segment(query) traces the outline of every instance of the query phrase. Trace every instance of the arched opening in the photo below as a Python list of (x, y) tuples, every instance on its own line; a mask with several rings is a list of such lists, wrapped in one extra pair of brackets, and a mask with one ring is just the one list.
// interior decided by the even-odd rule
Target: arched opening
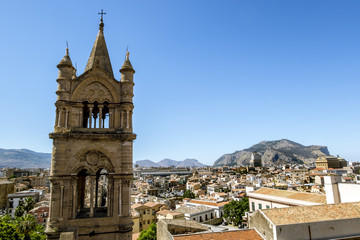
[(88, 103), (89, 102), (85, 101), (83, 103), (83, 117), (82, 126), (83, 128), (87, 128), (89, 123), (88, 124), (89, 120), (89, 110)]
[(91, 192), (91, 182), (90, 173), (88, 170), (84, 169), (79, 172), (77, 176), (78, 178), (77, 184), (78, 194), (78, 201), (77, 205), (78, 207), (77, 211), (78, 213), (77, 217), (89, 217), (90, 210), (90, 206), (91, 198), (90, 200)]
[(95, 217), (103, 217), (107, 216), (108, 200), (108, 172), (106, 169), (102, 168), (101, 170), (100, 168), (96, 174), (95, 199), (95, 212), (94, 210)]
[(109, 103), (105, 101), (103, 105), (104, 105), (102, 111), (102, 126), (103, 128), (107, 128), (111, 127), (109, 125), (110, 120), (109, 107)]
[(93, 124), (93, 128), (96, 128), (97, 127), (96, 123), (97, 125), (97, 121), (99, 113), (99, 108), (98, 104), (99, 105), (97, 101), (95, 101), (94, 104), (93, 111), (92, 109)]

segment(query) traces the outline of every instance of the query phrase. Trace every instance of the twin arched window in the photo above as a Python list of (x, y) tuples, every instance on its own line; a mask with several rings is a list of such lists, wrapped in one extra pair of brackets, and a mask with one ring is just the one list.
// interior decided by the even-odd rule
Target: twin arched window
[(85, 128), (109, 128), (110, 121), (110, 117), (109, 104), (106, 100), (104, 103), (99, 103), (96, 101), (93, 103), (89, 103), (85, 100), (83, 103), (83, 116), (82, 127)]
[(84, 169), (79, 172), (77, 176), (77, 187), (78, 191), (77, 200), (77, 218), (96, 217), (103, 217), (107, 216), (108, 202), (108, 185), (109, 187), (108, 178), (108, 171), (103, 168), (98, 170), (95, 176), (92, 176), (88, 170)]

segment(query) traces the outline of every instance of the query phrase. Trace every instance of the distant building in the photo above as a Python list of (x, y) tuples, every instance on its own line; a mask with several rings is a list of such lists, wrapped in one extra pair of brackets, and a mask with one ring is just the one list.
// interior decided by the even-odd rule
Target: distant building
[(157, 239), (162, 240), (226, 240), (260, 240), (262, 239), (258, 233), (254, 229), (242, 230), (235, 230), (227, 231), (227, 228), (221, 227), (209, 228), (209, 225), (204, 225), (192, 220), (178, 219), (167, 220), (169, 219), (163, 219), (158, 222), (157, 227)]
[(14, 193), (15, 189), (15, 184), (13, 181), (5, 180), (0, 180), (0, 214), (6, 208), (7, 204), (7, 198), (8, 194), (10, 194)]
[(249, 227), (255, 229), (264, 239), (281, 240), (293, 239), (291, 240), (310, 239), (359, 239), (360, 233), (359, 223), (360, 221), (360, 202), (355, 203), (329, 204), (315, 206), (302, 206), (289, 208), (265, 209), (257, 211), (249, 216)]
[(326, 204), (326, 199), (325, 195), (318, 194), (312, 193), (306, 193), (294, 191), (281, 190), (263, 187), (253, 192), (248, 193), (249, 201), (249, 207), (250, 211), (255, 211), (260, 209), (283, 208), (294, 206), (302, 206), (319, 205)]
[(144, 204), (142, 204), (136, 203), (131, 206), (133, 218), (133, 223), (135, 227), (133, 227), (133, 233), (140, 232), (147, 229), (151, 224), (157, 222), (157, 219), (156, 214), (164, 204), (153, 202), (148, 202)]
[(35, 208), (30, 211), (30, 214), (34, 215), (38, 223), (44, 226), (46, 225), (47, 217), (48, 219), (49, 207), (47, 206), (42, 206)]
[(14, 214), (16, 209), (19, 205), (21, 201), (25, 201), (25, 199), (31, 197), (36, 202), (38, 202), (40, 198), (40, 192), (36, 191), (22, 191), (24, 192), (19, 192), (7, 195), (8, 202), (7, 209), (7, 213), (11, 215), (12, 218), (16, 217), (15, 216)]
[(344, 159), (339, 157), (329, 156), (321, 156), (317, 158), (315, 162), (316, 166), (316, 168), (328, 169), (331, 168), (342, 168), (347, 166), (347, 161)]
[(250, 165), (250, 167), (262, 167), (261, 155), (255, 151), (254, 151), (251, 156)]
[(360, 184), (342, 182), (341, 176), (337, 176), (331, 175), (333, 176), (324, 176), (324, 184), (326, 195), (326, 199), (328, 204), (337, 203), (360, 202)]

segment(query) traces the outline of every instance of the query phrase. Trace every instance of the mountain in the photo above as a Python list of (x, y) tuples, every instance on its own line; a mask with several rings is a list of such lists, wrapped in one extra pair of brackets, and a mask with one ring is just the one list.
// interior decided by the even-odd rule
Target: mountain
[(225, 165), (232, 166), (248, 165), (250, 161), (252, 152), (256, 151), (262, 155), (262, 164), (273, 164), (296, 163), (310, 163), (315, 161), (318, 156), (325, 155), (330, 155), (330, 154), (326, 146), (320, 146), (314, 145), (308, 146), (304, 146), (300, 144), (286, 139), (271, 141), (263, 141), (248, 148), (229, 154), (223, 154), (220, 158), (216, 160), (213, 166), (221, 166)]
[(170, 159), (164, 159), (157, 163), (159, 164), (158, 165), (161, 167), (165, 167), (176, 166), (178, 165), (178, 161)]
[(154, 162), (150, 160), (138, 160), (140, 161), (136, 161), (135, 166), (136, 164), (142, 167), (150, 168), (151, 167), (159, 167), (159, 164)]
[(207, 166), (207, 165), (200, 163), (198, 160), (194, 159), (186, 159), (182, 161), (178, 161), (170, 159), (163, 159), (157, 163), (150, 160), (139, 160), (134, 163), (142, 167), (172, 167), (170, 166), (179, 167), (203, 167)]
[(0, 147), (0, 168), (6, 167), (25, 168), (50, 168), (51, 162), (51, 153), (42, 153), (36, 152), (26, 149), (1, 149)]

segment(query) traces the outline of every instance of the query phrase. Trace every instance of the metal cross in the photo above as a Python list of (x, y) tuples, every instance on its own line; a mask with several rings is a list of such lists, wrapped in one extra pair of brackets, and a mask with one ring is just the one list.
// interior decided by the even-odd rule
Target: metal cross
[(103, 9), (101, 9), (101, 13), (97, 13), (101, 15), (101, 23), (103, 20), (103, 15), (105, 14), (106, 16), (106, 11), (104, 14)]

